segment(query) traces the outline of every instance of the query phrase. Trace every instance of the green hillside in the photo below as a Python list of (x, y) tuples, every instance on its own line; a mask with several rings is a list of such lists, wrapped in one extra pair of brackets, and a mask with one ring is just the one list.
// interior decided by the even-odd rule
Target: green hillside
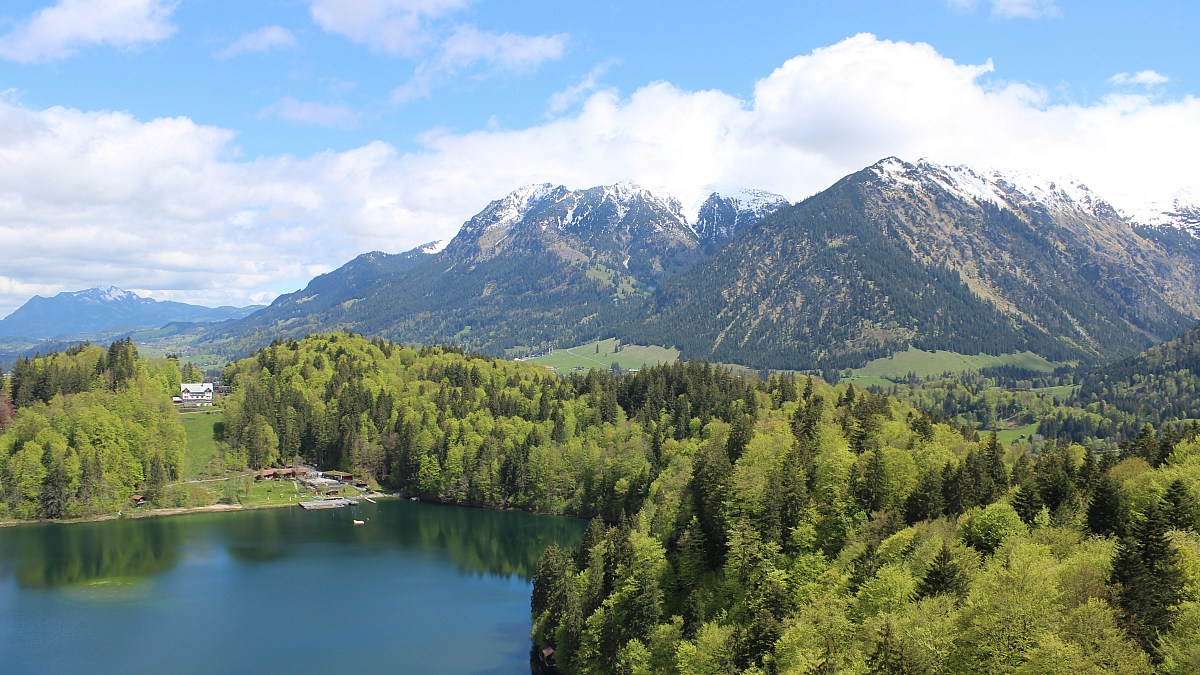
[(672, 348), (626, 344), (615, 338), (595, 341), (569, 348), (556, 349), (550, 354), (529, 359), (529, 361), (553, 367), (560, 372), (575, 370), (585, 370), (593, 368), (608, 369), (614, 361), (623, 370), (636, 370), (648, 365), (676, 362), (679, 357), (679, 351)]

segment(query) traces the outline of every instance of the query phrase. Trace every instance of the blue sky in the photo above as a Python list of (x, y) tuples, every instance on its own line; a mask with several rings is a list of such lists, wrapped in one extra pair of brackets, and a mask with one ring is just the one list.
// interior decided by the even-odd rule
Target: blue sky
[(450, 235), (485, 204), (530, 181), (581, 187), (627, 179), (675, 195), (687, 206), (712, 189), (765, 188), (797, 201), (888, 154), (1078, 178), (1119, 205), (1166, 199), (1197, 185), (1190, 159), (1200, 153), (1199, 13), (1195, 3), (1046, 0), (900, 0), (773, 2), (500, 2), (496, 0), (8, 0), (0, 8), (0, 238), (8, 252), (0, 262), (0, 317), (33, 295), (111, 283), (156, 297), (212, 304), (264, 302), (369, 249), (395, 252)]

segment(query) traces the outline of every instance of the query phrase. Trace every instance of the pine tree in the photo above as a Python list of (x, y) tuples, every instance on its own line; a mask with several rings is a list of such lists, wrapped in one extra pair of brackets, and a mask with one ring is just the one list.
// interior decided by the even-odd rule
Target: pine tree
[(1170, 485), (1164, 496), (1164, 504), (1167, 520), (1172, 529), (1182, 530), (1187, 529), (1194, 529), (1197, 521), (1197, 505), (1187, 484), (1181, 479), (1176, 478)]
[(870, 655), (867, 660), (868, 674), (873, 675), (907, 675), (913, 671), (908, 665), (894, 631), (892, 622), (889, 618), (879, 629), (879, 636)]
[(925, 575), (918, 584), (917, 591), (917, 597), (922, 598), (945, 594), (960, 597), (966, 593), (968, 581), (965, 574), (954, 557), (948, 544), (943, 542), (942, 548), (927, 568)]
[(937, 469), (932, 469), (923, 476), (919, 485), (909, 496), (905, 505), (905, 514), (906, 522), (910, 525), (927, 520), (931, 520), (942, 516), (945, 508), (945, 502), (943, 492), (942, 472)]
[(1151, 502), (1140, 519), (1134, 523), (1128, 536), (1121, 539), (1112, 569), (1111, 580), (1117, 587), (1117, 599), (1124, 613), (1126, 630), (1153, 656), (1156, 652), (1159, 637), (1170, 629), (1185, 591), (1185, 580), (1178, 551), (1174, 549), (1166, 534), (1169, 527), (1166, 515), (1158, 502)]
[(1105, 473), (1097, 483), (1087, 510), (1087, 523), (1089, 528), (1093, 533), (1104, 536), (1122, 533), (1123, 518), (1120, 493), (1120, 487), (1116, 481)]
[(1013, 502), (1014, 507), (1021, 518), (1027, 525), (1031, 525), (1036, 517), (1040, 512), (1044, 505), (1036, 487), (1032, 482), (1018, 485), (1017, 492)]

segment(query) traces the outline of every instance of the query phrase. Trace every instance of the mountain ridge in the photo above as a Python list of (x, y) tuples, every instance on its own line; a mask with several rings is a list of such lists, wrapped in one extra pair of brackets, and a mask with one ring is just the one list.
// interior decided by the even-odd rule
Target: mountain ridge
[(685, 358), (704, 358), (766, 368), (807, 369), (852, 366), (909, 346), (975, 353), (1031, 350), (1054, 360), (1098, 361), (1128, 355), (1179, 333), (1200, 315), (1200, 241), (1183, 228), (1141, 225), (1081, 183), (889, 157), (852, 174), (799, 204), (756, 190), (708, 195), (689, 219), (677, 199), (626, 182), (575, 191), (549, 182), (524, 186), (482, 208), (443, 248), (428, 245), (369, 263), (361, 256), (249, 318), (211, 330), (212, 338), (245, 351), (275, 338), (345, 328), (402, 341), (447, 342), (494, 354), (607, 337), (679, 347)]
[(172, 301), (160, 301), (139, 296), (132, 292), (109, 285), (74, 291), (65, 291), (50, 297), (34, 296), (11, 314), (0, 320), (0, 336), (39, 339), (142, 328), (158, 328), (174, 322), (187, 323), (213, 322), (241, 318), (263, 307), (259, 306), (240, 307), (224, 306), (215, 308)]

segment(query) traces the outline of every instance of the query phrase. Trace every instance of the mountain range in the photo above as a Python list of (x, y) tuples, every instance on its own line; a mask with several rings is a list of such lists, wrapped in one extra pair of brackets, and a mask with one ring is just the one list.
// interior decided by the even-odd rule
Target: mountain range
[(228, 357), (243, 356), (276, 339), (344, 329), (405, 342), (451, 343), (484, 353), (519, 355), (604, 337), (677, 347), (683, 356), (775, 369), (849, 368), (911, 346), (973, 354), (1031, 351), (1052, 360), (1096, 363), (1131, 355), (1192, 328), (1200, 317), (1200, 208), (1184, 193), (1164, 207), (1124, 213), (1080, 183), (887, 158), (798, 203), (761, 190), (711, 195), (687, 213), (676, 198), (627, 183), (576, 190), (550, 184), (529, 185), (491, 203), (464, 224), (453, 240), (397, 254), (367, 253), (246, 317), (194, 329), (197, 342)]
[(518, 353), (600, 337), (679, 347), (685, 356), (770, 368), (801, 369), (850, 367), (909, 346), (973, 353), (1006, 353), (1029, 350), (1054, 360), (1092, 362), (1129, 355), (1182, 333), (1200, 318), (1200, 210), (1180, 200), (1138, 222), (1080, 184), (888, 158), (849, 176), (797, 205), (762, 190), (710, 195), (694, 214), (685, 214), (677, 200), (627, 183), (576, 190), (547, 184), (527, 186), (487, 205), (443, 248), (429, 245), (400, 254), (367, 253), (247, 318), (206, 329), (204, 339), (235, 356), (278, 338), (340, 328), (412, 342), (450, 342), (489, 353)]
[(692, 218), (684, 214), (679, 201), (628, 183), (579, 190), (546, 184), (527, 186), (493, 202), (467, 222), (442, 250), (430, 245), (397, 255), (369, 253), (314, 281), (301, 291), (280, 297), (271, 306), (246, 319), (207, 331), (204, 337), (228, 354), (241, 355), (273, 339), (341, 328), (403, 341), (450, 342), (493, 353), (612, 334), (615, 326), (640, 313), (661, 282), (695, 266), (772, 212), (788, 205), (782, 197), (757, 190), (730, 195), (710, 194)]
[(37, 340), (68, 336), (72, 337), (103, 333), (111, 333), (143, 328), (157, 328), (173, 322), (195, 323), (220, 321), (245, 317), (262, 306), (236, 307), (225, 306), (214, 308), (171, 301), (156, 301), (113, 286), (106, 286), (71, 292), (63, 292), (51, 297), (35, 296), (0, 322), (0, 337), (19, 337)]

